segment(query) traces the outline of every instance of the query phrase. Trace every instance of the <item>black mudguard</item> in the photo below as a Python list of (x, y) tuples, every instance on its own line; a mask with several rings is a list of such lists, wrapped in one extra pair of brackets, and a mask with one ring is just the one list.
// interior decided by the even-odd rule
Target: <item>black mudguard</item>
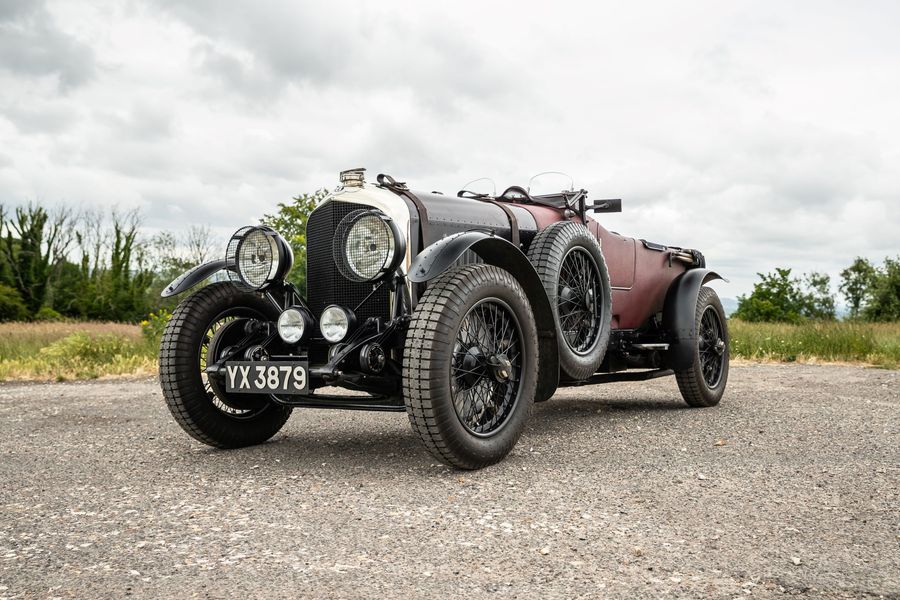
[(669, 348), (666, 355), (666, 365), (676, 371), (686, 370), (693, 364), (695, 347), (697, 343), (696, 307), (700, 288), (708, 282), (716, 279), (729, 281), (712, 270), (700, 268), (688, 270), (677, 278), (670, 284), (665, 301), (663, 315), (663, 325), (669, 336)]
[(523, 288), (531, 304), (537, 327), (540, 359), (538, 387), (535, 401), (547, 401), (557, 389), (559, 381), (559, 366), (558, 345), (552, 308), (539, 276), (525, 254), (510, 242), (487, 231), (471, 230), (449, 236), (430, 245), (412, 260), (408, 278), (412, 283), (422, 283), (432, 280), (446, 271), (468, 251), (472, 251), (486, 263), (509, 271)]
[(225, 268), (226, 264), (225, 259), (219, 259), (196, 266), (181, 275), (164, 288), (160, 295), (163, 297), (170, 297), (176, 295), (185, 291), (209, 277), (216, 272)]

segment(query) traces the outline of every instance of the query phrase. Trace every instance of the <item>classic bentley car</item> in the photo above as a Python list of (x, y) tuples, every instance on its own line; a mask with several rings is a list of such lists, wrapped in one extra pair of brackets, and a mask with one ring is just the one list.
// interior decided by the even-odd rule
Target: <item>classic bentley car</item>
[(267, 226), (244, 226), (230, 238), (223, 258), (193, 268), (166, 287), (164, 297), (186, 292), (216, 274), (217, 281), (199, 288), (179, 303), (164, 333), (160, 351), (161, 386), (172, 415), (188, 434), (211, 447), (232, 448), (262, 443), (281, 429), (295, 407), (405, 411), (413, 428), (435, 458), (462, 469), (476, 469), (502, 460), (517, 442), (535, 403), (549, 400), (560, 386), (644, 380), (673, 374), (684, 400), (692, 407), (716, 406), (724, 392), (729, 370), (729, 336), (722, 304), (707, 283), (721, 276), (708, 269), (700, 251), (649, 242), (608, 231), (594, 215), (621, 211), (621, 200), (591, 200), (582, 188), (540, 195), (515, 185), (498, 194), (463, 190), (454, 195), (415, 191), (386, 174), (366, 183), (363, 168), (342, 172), (340, 185), (309, 215), (307, 226), (307, 298), (286, 279), (294, 258), (289, 243)]

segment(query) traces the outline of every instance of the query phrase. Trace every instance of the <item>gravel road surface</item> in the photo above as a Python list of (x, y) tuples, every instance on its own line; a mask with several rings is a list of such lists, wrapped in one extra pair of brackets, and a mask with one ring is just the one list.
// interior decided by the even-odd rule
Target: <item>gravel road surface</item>
[(563, 390), (537, 409), (525, 434), (506, 462), (479, 472), (458, 472), (440, 465), (425, 452), (403, 415), (297, 409), (281, 434), (267, 445), (235, 451), (215, 451), (192, 441), (170, 418), (155, 380), (57, 384), (1, 384), (0, 393), (0, 598), (41, 597), (287, 597), (598, 597), (900, 597), (900, 372), (852, 367), (748, 364), (733, 367), (729, 390), (717, 409), (686, 409), (672, 379)]

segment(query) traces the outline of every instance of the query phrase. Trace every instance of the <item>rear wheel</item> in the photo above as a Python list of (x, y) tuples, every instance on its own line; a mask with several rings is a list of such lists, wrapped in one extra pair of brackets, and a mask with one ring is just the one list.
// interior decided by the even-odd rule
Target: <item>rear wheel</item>
[(160, 350), (160, 378), (163, 394), (171, 413), (182, 428), (195, 439), (208, 445), (221, 448), (236, 448), (262, 443), (278, 432), (290, 416), (291, 409), (275, 403), (266, 395), (229, 395), (224, 392), (224, 386), (207, 375), (206, 366), (220, 357), (227, 347), (245, 338), (244, 325), (249, 318), (271, 320), (277, 317), (272, 306), (255, 295), (238, 291), (229, 283), (217, 283), (203, 288), (182, 301), (175, 310), (163, 334)]
[(702, 287), (698, 296), (696, 311), (697, 342), (691, 367), (685, 370), (676, 372), (676, 379), (681, 393), (687, 404), (693, 407), (709, 407), (719, 403), (725, 390), (729, 371), (729, 337), (724, 310), (715, 291), (707, 287)]
[(532, 407), (537, 386), (538, 358), (537, 331), (530, 305), (519, 283), (505, 270), (490, 265), (479, 264), (454, 268), (430, 283), (413, 316), (407, 336), (403, 369), (403, 391), (410, 423), (432, 454), (445, 463), (464, 469), (477, 469), (500, 461), (507, 455), (520, 437)]
[(541, 279), (552, 307), (559, 337), (559, 352), (560, 366), (564, 374), (575, 380), (583, 380), (595, 373), (604, 359), (610, 336), (612, 303), (608, 271), (598, 240), (585, 226), (572, 222), (564, 221), (552, 224), (540, 232), (532, 242), (528, 252), (528, 257)]

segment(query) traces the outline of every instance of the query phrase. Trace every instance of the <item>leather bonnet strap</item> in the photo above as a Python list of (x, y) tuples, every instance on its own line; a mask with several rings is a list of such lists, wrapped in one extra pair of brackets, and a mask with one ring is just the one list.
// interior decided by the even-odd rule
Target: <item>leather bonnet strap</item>
[(427, 210), (425, 206), (419, 198), (411, 192), (404, 182), (397, 182), (392, 176), (380, 173), (377, 177), (378, 184), (387, 189), (410, 200), (414, 205), (418, 213), (419, 223), (419, 253), (426, 247), (430, 237), (429, 233), (430, 227)]

